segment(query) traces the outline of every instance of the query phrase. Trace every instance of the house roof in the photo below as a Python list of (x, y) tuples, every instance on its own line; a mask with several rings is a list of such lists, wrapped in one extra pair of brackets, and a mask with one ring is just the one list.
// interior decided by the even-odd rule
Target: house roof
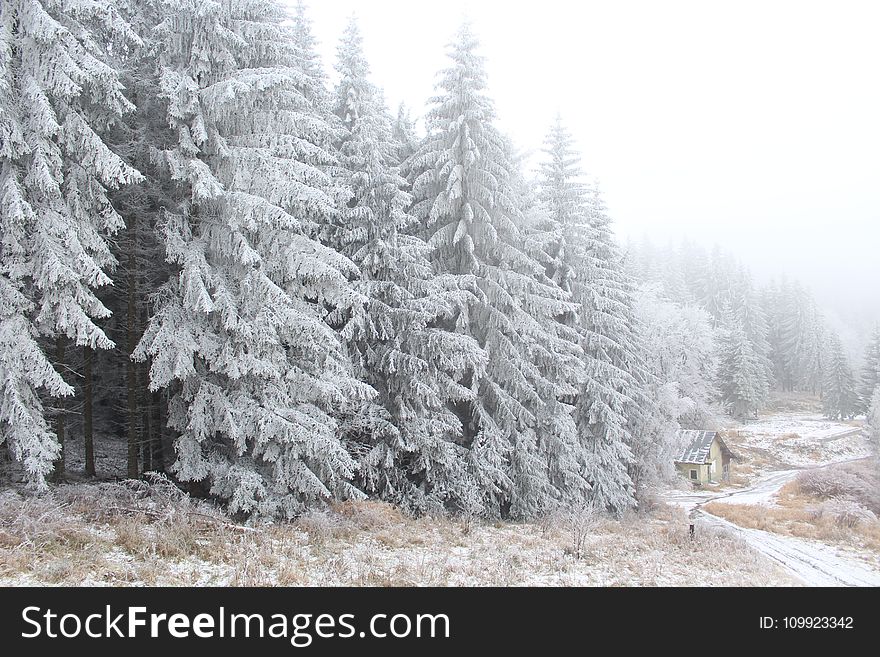
[(686, 441), (686, 446), (675, 462), (679, 463), (696, 464), (703, 464), (707, 462), (712, 444), (717, 437), (722, 450), (732, 457), (732, 455), (730, 451), (716, 432), (696, 430), (680, 430), (679, 435), (683, 442)]

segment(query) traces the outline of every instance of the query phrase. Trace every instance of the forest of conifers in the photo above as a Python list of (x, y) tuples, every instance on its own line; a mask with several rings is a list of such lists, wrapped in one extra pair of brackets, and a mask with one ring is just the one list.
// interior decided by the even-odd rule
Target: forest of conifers
[(387, 500), (416, 513), (453, 512), (520, 519), (579, 504), (622, 512), (670, 473), (679, 428), (705, 428), (717, 413), (752, 418), (776, 389), (820, 394), (829, 417), (847, 418), (880, 408), (880, 330), (873, 335), (864, 364), (854, 365), (807, 290), (790, 280), (759, 287), (732, 255), (686, 243), (666, 249), (617, 243), (597, 182), (582, 171), (579, 152), (562, 119), (550, 126), (537, 170), (527, 171), (517, 147), (498, 130), (477, 39), (467, 25), (450, 39), (447, 65), (419, 123), (403, 108), (391, 113), (369, 71), (356, 21), (341, 35), (332, 84), (319, 59), (306, 7), (290, 14), (274, 0), (3, 0), (0, 21), (0, 436), (8, 466), (38, 490), (64, 477), (70, 450), (80, 450), (85, 475), (95, 476), (95, 437), (126, 443), (128, 477), (164, 470), (192, 492), (212, 496), (234, 514), (291, 517), (332, 500), (368, 496)]

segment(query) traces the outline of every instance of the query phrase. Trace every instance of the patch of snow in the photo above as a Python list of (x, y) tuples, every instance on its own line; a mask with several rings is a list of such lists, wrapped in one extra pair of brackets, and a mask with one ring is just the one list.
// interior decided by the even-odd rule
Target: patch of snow
[(870, 454), (870, 444), (862, 428), (844, 422), (831, 420), (818, 415), (791, 413), (775, 415), (745, 423), (738, 427), (732, 448), (737, 445), (765, 450), (777, 460), (792, 467), (806, 467), (834, 463), (866, 457)]
[(759, 552), (779, 562), (796, 575), (808, 586), (880, 586), (880, 572), (865, 563), (855, 555), (822, 543), (777, 534), (756, 529), (741, 527), (721, 518), (701, 512), (701, 516), (708, 525), (729, 529)]

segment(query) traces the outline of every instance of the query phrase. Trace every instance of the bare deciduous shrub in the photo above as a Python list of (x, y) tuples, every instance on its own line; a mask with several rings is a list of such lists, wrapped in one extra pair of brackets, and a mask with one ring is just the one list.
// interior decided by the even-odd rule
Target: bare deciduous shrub
[(857, 502), (851, 500), (833, 499), (825, 502), (818, 507), (818, 517), (831, 517), (837, 526), (853, 529), (861, 523), (876, 521), (876, 517), (874, 513)]
[(585, 503), (562, 512), (560, 516), (566, 530), (570, 544), (566, 551), (579, 559), (584, 557), (584, 550), (587, 540), (599, 524), (601, 516), (593, 503)]
[(861, 489), (860, 481), (854, 479), (849, 472), (841, 469), (829, 468), (805, 471), (797, 476), (797, 482), (801, 491), (812, 496), (825, 499), (854, 496), (858, 495)]
[(875, 458), (867, 460), (804, 472), (797, 477), (797, 484), (800, 492), (821, 499), (844, 499), (857, 502), (875, 515), (880, 515), (880, 464)]

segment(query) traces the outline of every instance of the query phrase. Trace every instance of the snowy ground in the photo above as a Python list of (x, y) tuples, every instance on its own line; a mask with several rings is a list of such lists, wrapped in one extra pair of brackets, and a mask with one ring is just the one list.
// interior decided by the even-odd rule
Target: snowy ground
[(800, 468), (851, 460), (868, 456), (870, 452), (867, 437), (861, 427), (850, 423), (829, 420), (819, 415), (792, 413), (781, 413), (743, 424), (726, 434), (726, 441), (736, 454), (738, 448), (744, 451), (746, 460), (751, 456), (762, 456), (761, 463), (773, 465), (773, 470)]
[(750, 483), (739, 489), (709, 489), (697, 491), (672, 491), (666, 496), (670, 502), (686, 511), (692, 519), (703, 521), (708, 526), (728, 529), (756, 550), (779, 563), (805, 584), (813, 586), (880, 586), (880, 554), (839, 544), (833, 545), (749, 527), (742, 527), (705, 511), (704, 506), (709, 503), (771, 508), (776, 506), (781, 489), (806, 470), (822, 469), (832, 465), (864, 459), (870, 453), (866, 437), (860, 428), (847, 423), (830, 421), (815, 415), (788, 413), (770, 417), (741, 426), (730, 436), (731, 448), (742, 456), (751, 470)]
[(590, 516), (563, 516), (532, 524), (469, 522), (444, 518), (409, 519), (388, 505), (370, 502), (346, 505), (331, 512), (311, 514), (297, 521), (251, 528), (236, 527), (207, 507), (185, 499), (169, 501), (149, 489), (128, 490), (128, 483), (97, 485), (83, 484), (57, 489), (52, 496), (31, 501), (11, 491), (0, 494), (0, 585), (213, 585), (568, 586), (692, 586), (710, 582), (715, 586), (792, 585), (798, 582), (771, 560), (751, 550), (730, 532), (701, 523), (694, 537), (689, 536), (687, 517), (669, 506), (615, 520)]
[[(295, 522), (252, 527), (236, 526), (210, 505), (190, 500), (171, 485), (148, 485), (142, 482), (78, 483), (53, 489), (53, 494), (39, 498), (24, 497), (15, 489), (0, 490), (0, 585), (380, 585), (681, 586), (710, 584), (725, 586), (822, 585), (880, 585), (880, 553), (868, 553), (849, 543), (828, 544), (737, 525), (703, 510), (708, 501), (758, 509), (776, 509), (778, 492), (804, 471), (865, 456), (868, 446), (857, 427), (806, 414), (786, 413), (741, 426), (730, 437), (731, 446), (741, 458), (734, 463), (734, 472), (748, 470), (748, 476), (738, 486), (669, 492), (669, 505), (618, 520), (564, 515), (533, 524), (490, 523), (443, 518), (409, 519), (388, 505), (366, 502), (308, 515)], [(689, 536), (688, 524), (695, 524), (695, 536)]]
[(759, 552), (778, 562), (808, 586), (880, 586), (880, 570), (865, 562), (862, 555), (854, 551), (806, 540), (751, 528), (740, 527), (722, 518), (706, 513), (697, 511), (697, 515), (706, 521), (710, 526), (729, 529)]

